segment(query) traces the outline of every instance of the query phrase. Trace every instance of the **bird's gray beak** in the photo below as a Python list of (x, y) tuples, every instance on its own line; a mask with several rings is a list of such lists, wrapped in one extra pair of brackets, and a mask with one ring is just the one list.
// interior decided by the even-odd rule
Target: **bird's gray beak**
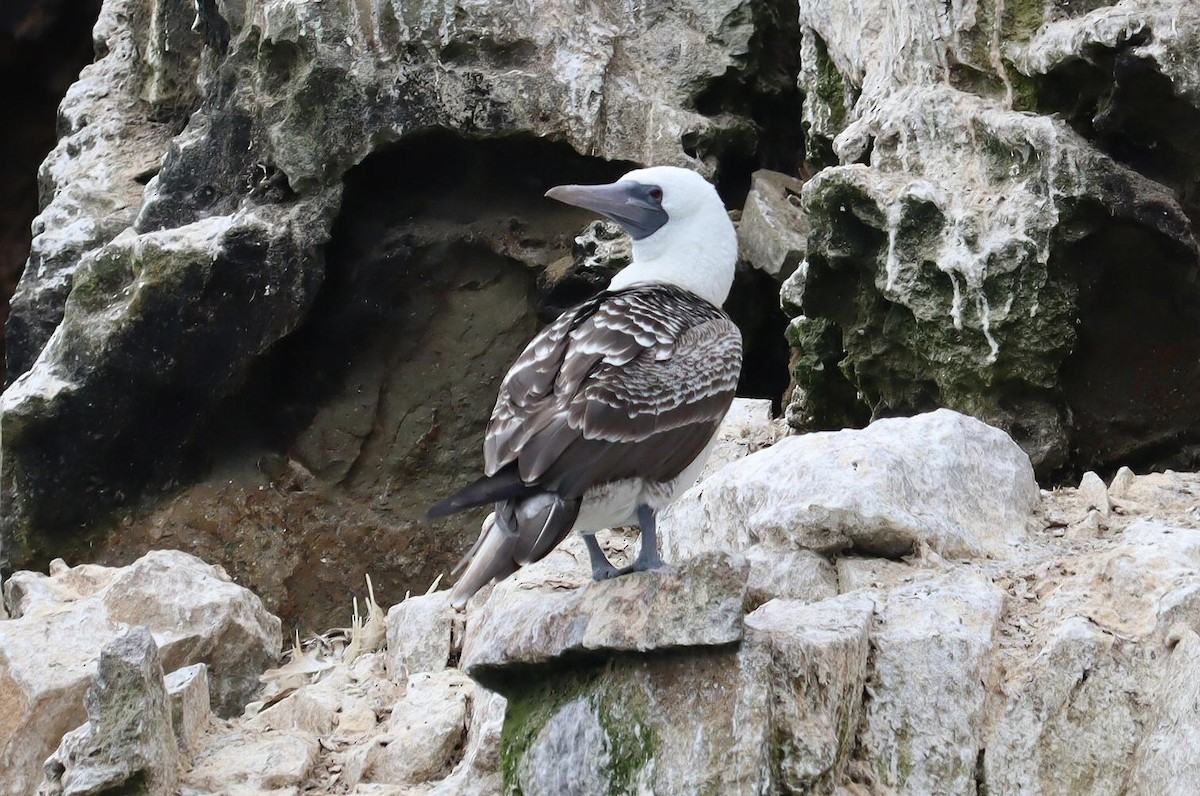
[(655, 200), (652, 192), (659, 191), (655, 186), (649, 186), (633, 181), (625, 180), (605, 185), (567, 185), (555, 187), (546, 192), (545, 196), (567, 204), (595, 211), (618, 223), (636, 240), (647, 237), (663, 226), (670, 219), (659, 200)]

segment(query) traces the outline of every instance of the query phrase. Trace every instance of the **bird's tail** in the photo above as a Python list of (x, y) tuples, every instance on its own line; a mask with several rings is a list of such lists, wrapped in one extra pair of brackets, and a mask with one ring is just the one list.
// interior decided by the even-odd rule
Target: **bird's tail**
[(485, 520), (480, 536), (472, 548), (451, 573), (466, 569), (451, 591), (451, 604), (460, 609), (480, 589), (489, 583), (504, 579), (524, 565), (541, 559), (569, 533), (577, 517), (580, 503), (579, 499), (566, 500), (553, 493), (541, 493), (523, 500), (510, 500), (498, 502), (495, 509)]
[(426, 517), (427, 521), (433, 521), (467, 509), (495, 502), (505, 501), (527, 495), (537, 488), (524, 484), (515, 463), (508, 466), (491, 476), (483, 476), (454, 494), (434, 504), (427, 512)]

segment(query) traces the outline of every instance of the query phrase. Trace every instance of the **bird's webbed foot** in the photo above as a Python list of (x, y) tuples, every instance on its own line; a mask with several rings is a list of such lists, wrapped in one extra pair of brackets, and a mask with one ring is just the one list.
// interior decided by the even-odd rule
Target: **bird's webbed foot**
[(640, 529), (641, 544), (638, 556), (635, 561), (625, 570), (631, 572), (647, 571), (660, 568), (665, 565), (658, 553), (658, 548), (656, 528), (656, 517), (654, 512), (649, 506), (640, 506), (637, 512)]
[(592, 576), (594, 581), (606, 580), (624, 574), (625, 569), (618, 569), (611, 564), (601, 549), (593, 534), (582, 534), (588, 551), (592, 570)]
[(589, 555), (594, 581), (605, 580), (631, 573), (654, 570), (663, 567), (664, 563), (658, 554), (655, 516), (654, 511), (645, 505), (638, 509), (637, 514), (641, 531), (641, 546), (637, 557), (632, 564), (621, 568), (614, 567), (604, 554), (595, 538), (594, 534), (584, 534), (583, 536)]

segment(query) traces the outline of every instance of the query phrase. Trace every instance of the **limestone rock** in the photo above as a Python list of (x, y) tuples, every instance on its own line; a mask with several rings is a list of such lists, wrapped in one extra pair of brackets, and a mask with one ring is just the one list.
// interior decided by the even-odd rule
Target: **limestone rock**
[(159, 54), (149, 41), (168, 37), (176, 43), (179, 59), (196, 67), (195, 37), (184, 9), (171, 8), (165, 13), (153, 13), (150, 5), (138, 0), (121, 0), (105, 3), (93, 32), (99, 58), (82, 72), (59, 106), (59, 141), (40, 168), (38, 178), (42, 207), (33, 225), (33, 240), (29, 260), (12, 300), (15, 308), (6, 330), (9, 381), (28, 370), (62, 318), (64, 303), (83, 255), (110, 240), (134, 221), (146, 179), (156, 170), (172, 136), (172, 124), (150, 104), (138, 101), (151, 59)]
[(502, 792), (503, 788), (500, 754), (500, 747), (507, 702), (504, 697), (476, 685), (471, 706), (471, 720), (469, 725), (463, 758), (451, 774), (433, 787), (430, 793), (439, 796), (490, 796)]
[(839, 591), (845, 593), (866, 589), (886, 589), (935, 576), (936, 572), (916, 567), (904, 562), (861, 556), (843, 556), (836, 559), (836, 572)]
[(827, 558), (808, 550), (786, 550), (764, 545), (753, 545), (745, 551), (745, 556), (750, 565), (748, 584), (748, 599), (751, 605), (759, 605), (778, 598), (807, 602), (818, 602), (836, 596), (839, 590), (837, 569)]
[(772, 600), (746, 616), (747, 643), (764, 645), (770, 652), (771, 725), (777, 759), (774, 783), (781, 792), (826, 791), (841, 782), (854, 746), (854, 731), (861, 717), (863, 689), (866, 681), (871, 623), (875, 607), (873, 601), (864, 595), (826, 600), (808, 605), (785, 600)]
[(863, 430), (793, 436), (725, 468), (684, 494), (662, 517), (664, 557), (681, 560), (702, 550), (721, 549), (740, 551), (758, 543), (781, 549), (801, 547), (820, 552), (853, 550), (894, 557), (914, 551), (923, 544), (949, 557), (1004, 556), (1024, 537), (1040, 498), (1028, 458), (1003, 432), (955, 412), (940, 410), (913, 418), (880, 420)]
[(754, 267), (782, 281), (790, 276), (804, 259), (807, 247), (808, 223), (801, 209), (801, 192), (803, 184), (800, 180), (775, 172), (760, 170), (751, 175), (751, 185), (737, 230), (740, 255)]
[[(1183, 393), (1194, 392), (1200, 373), (1184, 353), (1200, 335), (1176, 322), (1200, 305), (1193, 278), (1200, 264), (1192, 194), (1200, 169), (1190, 144), (1177, 137), (1178, 119), (1200, 114), (1195, 88), (1200, 10), (1185, 0), (1150, 0), (1065, 6), (1037, 2), (993, 20), (971, 4), (952, 6), (919, 0), (900, 7), (878, 0), (833, 5), (802, 0), (800, 10), (807, 153), (821, 170), (803, 186), (803, 210), (811, 225), (802, 298), (788, 302), (796, 393), (787, 415), (799, 428), (819, 430), (864, 424), (875, 415), (918, 412), (934, 403), (971, 414), (1010, 432), (1044, 475), (1071, 463), (1086, 469), (1171, 444), (1200, 424), (1200, 409), (1180, 410), (1165, 390), (1146, 393), (1146, 383), (1168, 383)], [(1156, 267), (1146, 274), (1121, 252), (1141, 251)], [(1130, 150), (1119, 142), (1148, 142)]]
[(1079, 488), (1079, 493), (1088, 510), (1096, 510), (1101, 517), (1108, 517), (1111, 511), (1111, 507), (1108, 490), (1103, 481), (1095, 472), (1089, 471), (1082, 477)]
[(1136, 476), (1132, 470), (1126, 466), (1122, 466), (1118, 470), (1108, 488), (1108, 496), (1119, 499), (1126, 497), (1136, 480)]
[(1130, 792), (1139, 795), (1182, 793), (1187, 787), (1196, 763), (1200, 758), (1200, 726), (1196, 706), (1200, 701), (1200, 637), (1191, 628), (1179, 627), (1169, 639), (1170, 653), (1164, 672), (1153, 698), (1151, 725), (1139, 744), (1130, 778)]
[[(0, 692), (14, 695), (11, 709), (0, 714), (0, 765), (7, 774), (0, 782), (0, 793), (25, 795), (35, 788), (41, 764), (66, 732), (83, 721), (82, 699), (96, 676), (96, 661), (101, 649), (128, 625), (146, 626), (154, 635), (160, 659), (168, 670), (203, 661), (212, 673), (213, 704), (225, 715), (237, 711), (257, 686), (257, 674), (280, 653), (280, 621), (266, 612), (257, 596), (230, 581), (223, 571), (177, 551), (159, 551), (148, 554), (129, 566), (101, 572), (95, 568), (59, 570), (54, 576), (13, 576), (22, 585), (9, 593), (39, 594), (37, 601), (16, 599), (30, 614), (0, 623)], [(55, 607), (49, 595), (58, 595), (63, 600)]]
[(317, 737), (304, 733), (271, 731), (263, 734), (234, 732), (221, 735), (218, 744), (207, 746), (193, 762), (193, 769), (187, 774), (186, 785), (193, 793), (248, 793), (254, 790), (277, 792), (281, 789), (297, 787), (311, 771), (317, 759), (319, 748)]
[(100, 655), (95, 685), (89, 690), (86, 701), (88, 722), (66, 735), (58, 749), (45, 764), (46, 778), (38, 789), (39, 796), (105, 794), (133, 788), (152, 793), (170, 793), (178, 783), (180, 762), (158, 649), (148, 628), (138, 626), (106, 644)]
[(499, 584), (479, 613), (469, 620), (461, 665), (474, 678), (490, 688), (509, 669), (549, 663), (568, 655), (599, 654), (733, 644), (741, 639), (748, 566), (743, 559), (727, 554), (709, 554), (645, 573), (636, 573), (565, 592), (523, 587), (524, 583), (510, 579)]
[(405, 697), (395, 704), (385, 732), (346, 753), (343, 768), (345, 781), (352, 786), (362, 782), (410, 785), (444, 778), (458, 762), (454, 753), (463, 749), (466, 740), (474, 683), (461, 671), (444, 669), (435, 673), (418, 673), (409, 677)]
[[(577, 792), (582, 793), (687, 793), (764, 792), (769, 786), (769, 716), (767, 680), (768, 656), (761, 648), (739, 650), (728, 646), (706, 649), (703, 654), (649, 655), (631, 654), (610, 659), (607, 663), (579, 660), (568, 666), (546, 669), (544, 678), (512, 682), (501, 746), (506, 789), (516, 786), (529, 793)], [(566, 771), (588, 788), (573, 789)]]
[[(1196, 677), (1189, 642), (1179, 627), (1194, 627), (1198, 619), (1200, 587), (1200, 538), (1195, 531), (1140, 520), (1123, 532), (1110, 549), (1083, 553), (1066, 561), (1050, 581), (1031, 655), (1010, 668), (1003, 687), (1008, 702), (988, 740), (984, 771), (990, 787), (1005, 791), (1086, 789), (1098, 793), (1117, 793), (1129, 786), (1131, 767), (1147, 778), (1141, 789), (1169, 775), (1191, 743), (1188, 724), (1173, 724), (1169, 717), (1180, 715), (1177, 701), (1187, 690), (1167, 692), (1168, 683)], [(1169, 752), (1160, 746), (1167, 737), (1182, 745)]]
[(978, 750), (984, 746), (988, 692), (986, 686), (991, 678), (998, 626), (1005, 599), (1004, 593), (982, 576), (961, 572), (879, 593), (875, 626), (871, 630), (872, 670), (866, 686), (865, 725), (859, 739), (862, 756), (880, 784), (903, 792), (926, 793), (974, 793)]
[(772, 445), (787, 434), (786, 424), (782, 421), (773, 419), (771, 415), (771, 401), (763, 399), (735, 398), (719, 429), (716, 442), (697, 480), (702, 481), (728, 464)]
[(451, 655), (456, 611), (449, 605), (448, 592), (444, 591), (406, 599), (388, 609), (386, 621), (389, 676), (401, 683), (411, 674), (421, 672), (436, 672), (446, 668)]
[(182, 668), (167, 675), (164, 682), (169, 702), (175, 737), (179, 751), (189, 759), (199, 748), (200, 738), (207, 728), (212, 717), (206, 664), (201, 663)]

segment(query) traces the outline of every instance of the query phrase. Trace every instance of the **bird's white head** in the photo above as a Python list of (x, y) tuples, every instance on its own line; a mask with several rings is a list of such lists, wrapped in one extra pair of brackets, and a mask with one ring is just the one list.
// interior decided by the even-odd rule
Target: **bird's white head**
[(609, 289), (620, 289), (637, 283), (664, 282), (684, 288), (719, 306), (724, 303), (732, 286), (737, 256), (736, 234), (721, 200), (714, 187), (698, 173), (684, 168), (661, 166), (631, 171), (613, 184), (588, 186), (570, 185), (553, 188), (545, 195), (563, 202), (596, 211), (620, 224), (633, 237), (633, 262), (613, 278)]

